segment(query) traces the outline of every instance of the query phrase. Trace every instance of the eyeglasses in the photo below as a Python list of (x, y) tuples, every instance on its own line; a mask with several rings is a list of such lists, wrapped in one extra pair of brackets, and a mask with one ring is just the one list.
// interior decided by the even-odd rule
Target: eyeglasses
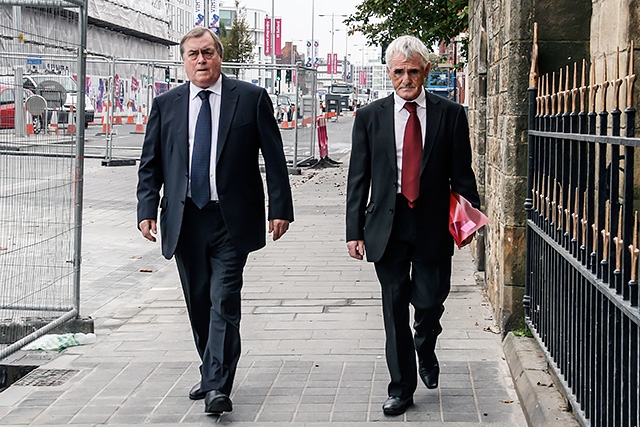
[(204, 59), (208, 60), (213, 58), (216, 53), (215, 49), (200, 49), (198, 50), (192, 50), (188, 52), (187, 53), (187, 57), (192, 60), (196, 60), (201, 54)]

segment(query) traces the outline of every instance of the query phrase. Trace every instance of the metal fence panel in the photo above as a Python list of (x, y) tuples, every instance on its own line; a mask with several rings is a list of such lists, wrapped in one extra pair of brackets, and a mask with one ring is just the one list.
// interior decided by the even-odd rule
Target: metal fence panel
[[(4, 73), (0, 80), (0, 242), (0, 358), (12, 353), (23, 345), (70, 319), (77, 317), (79, 310), (79, 283), (83, 164), (82, 159), (85, 113), (85, 104), (83, 83), (85, 72), (82, 54), (86, 41), (86, 13), (83, 2), (44, 1), (25, 1), (1, 2), (0, 13), (13, 19), (4, 21), (0, 31), (9, 41), (0, 55), (0, 66)], [(22, 25), (45, 11), (49, 18), (37, 27)], [(47, 73), (33, 73), (37, 67)]]
[[(94, 125), (88, 131), (87, 156), (104, 158), (104, 163), (120, 165), (127, 161), (134, 162), (139, 159), (141, 148), (141, 138), (130, 135), (143, 133), (153, 98), (185, 82), (182, 61), (150, 61), (146, 59), (124, 58), (108, 59), (105, 66), (105, 59), (90, 57), (88, 61), (87, 95), (95, 111)], [(302, 165), (315, 157), (316, 134), (317, 130), (315, 117), (320, 111), (318, 104), (316, 70), (292, 65), (247, 64), (223, 63), (223, 71), (227, 76), (267, 87), (274, 105), (274, 115), (280, 127), (287, 161), (291, 167)], [(274, 89), (268, 86), (268, 82), (279, 73), (280, 79)], [(105, 74), (91, 74), (91, 70), (103, 70), (106, 66), (109, 71)]]
[[(638, 363), (640, 314), (638, 310), (638, 256), (640, 252), (637, 202), (634, 198), (634, 181), (635, 147), (640, 146), (640, 139), (635, 138), (635, 110), (633, 102), (633, 44), (630, 45), (628, 75), (595, 76), (595, 64), (569, 67), (541, 78), (533, 77), (529, 94), (529, 147), (527, 211), (527, 279), (524, 305), (527, 324), (545, 351), (549, 364), (559, 378), (578, 420), (585, 426), (628, 427), (640, 425), (638, 377)], [(614, 93), (606, 96), (608, 87)], [(538, 70), (535, 61), (531, 70)], [(622, 68), (618, 62), (615, 73)], [(601, 112), (596, 113), (596, 101)], [(618, 107), (626, 104), (624, 112)]]

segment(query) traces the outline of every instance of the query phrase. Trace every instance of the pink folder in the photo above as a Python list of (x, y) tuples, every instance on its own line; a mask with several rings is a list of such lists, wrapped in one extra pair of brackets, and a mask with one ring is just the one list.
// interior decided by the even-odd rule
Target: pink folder
[(489, 222), (489, 219), (479, 210), (473, 207), (464, 197), (457, 193), (451, 191), (450, 196), (449, 225), (449, 230), (460, 249), (462, 242), (479, 229)]

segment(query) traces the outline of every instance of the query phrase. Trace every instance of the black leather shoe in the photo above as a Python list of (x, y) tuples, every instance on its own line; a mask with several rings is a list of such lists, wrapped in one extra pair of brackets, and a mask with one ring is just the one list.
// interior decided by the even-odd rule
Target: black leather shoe
[(229, 412), (233, 411), (232, 402), (229, 397), (225, 394), (217, 390), (213, 390), (206, 393), (205, 400), (205, 412), (218, 415), (224, 412)]
[(404, 399), (394, 396), (390, 396), (384, 403), (382, 407), (385, 415), (398, 415), (402, 414), (406, 412), (407, 408), (413, 405), (413, 398), (411, 397)]
[(419, 375), (421, 379), (425, 385), (428, 389), (434, 389), (438, 387), (439, 373), (440, 373), (439, 364), (437, 359), (434, 355), (431, 361), (423, 363), (424, 362), (420, 361), (419, 366)]
[(201, 391), (200, 386), (200, 382), (199, 382), (193, 386), (189, 392), (189, 398), (192, 400), (200, 400), (205, 398), (207, 392)]

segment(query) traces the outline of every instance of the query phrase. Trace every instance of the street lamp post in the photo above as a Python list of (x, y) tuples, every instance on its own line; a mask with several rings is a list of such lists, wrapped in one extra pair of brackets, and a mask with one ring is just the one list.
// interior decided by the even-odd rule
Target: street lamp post
[[(333, 13), (330, 15), (319, 14), (318, 16), (322, 17), (326, 17), (331, 16), (331, 58), (333, 58), (334, 48), (334, 36), (335, 32), (334, 25), (335, 13)], [(330, 88), (333, 84), (333, 70), (331, 70), (330, 75)], [(346, 17), (349, 15), (338, 15), (336, 16), (342, 17)]]
[(347, 72), (348, 52), (348, 39), (349, 33), (348, 29), (337, 29), (334, 31), (344, 31), (345, 33), (345, 53), (343, 65), (343, 76), (346, 83), (348, 81)]
[(314, 60), (315, 60), (314, 53), (314, 47), (315, 42), (314, 37), (315, 17), (315, 0), (312, 0), (312, 9), (311, 30), (311, 50), (310, 50), (312, 58), (311, 64), (313, 64)]
[(333, 63), (334, 43), (334, 33), (335, 35), (334, 26), (334, 15), (332, 12), (331, 17), (332, 17), (331, 22), (331, 60), (330, 81), (330, 89), (333, 85)]

